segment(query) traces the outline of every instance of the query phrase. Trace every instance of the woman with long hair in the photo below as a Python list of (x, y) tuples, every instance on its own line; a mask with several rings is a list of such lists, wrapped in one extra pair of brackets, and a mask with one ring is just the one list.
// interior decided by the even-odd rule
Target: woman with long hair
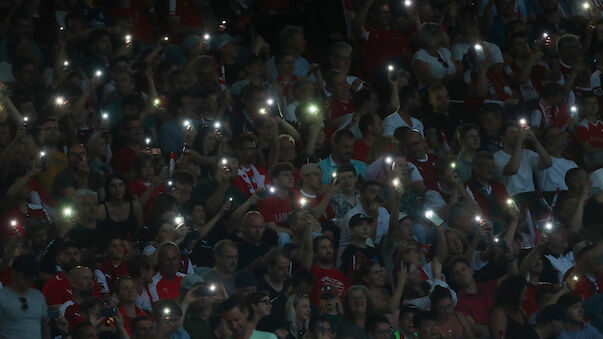
[(495, 298), (495, 305), (490, 313), (488, 325), (491, 337), (494, 338), (523, 338), (530, 328), (527, 318), (521, 307), (526, 298), (527, 284), (525, 279), (517, 275), (512, 275), (503, 279), (498, 286)]
[(431, 308), (437, 317), (437, 326), (442, 337), (443, 338), (475, 338), (465, 316), (461, 313), (454, 310), (455, 304), (452, 299), (450, 291), (446, 288), (437, 285), (430, 295)]
[(105, 182), (105, 186), (106, 198), (104, 203), (99, 206), (99, 215), (100, 219), (104, 224), (104, 231), (110, 234), (118, 234), (128, 241), (133, 242), (138, 241), (138, 235), (143, 223), (142, 207), (138, 201), (134, 199), (127, 184), (127, 180), (122, 176), (118, 174), (113, 174), (108, 176)]
[(308, 330), (308, 327), (311, 313), (310, 302), (307, 294), (303, 293), (298, 293), (289, 297), (286, 306), (286, 315), (288, 323), (288, 328), (289, 334), (287, 338), (301, 339)]
[(339, 324), (337, 330), (337, 337), (349, 337), (357, 339), (367, 339), (369, 338), (365, 331), (365, 323), (367, 319), (373, 312), (373, 308), (367, 288), (361, 285), (353, 285), (347, 292), (344, 298), (344, 318)]

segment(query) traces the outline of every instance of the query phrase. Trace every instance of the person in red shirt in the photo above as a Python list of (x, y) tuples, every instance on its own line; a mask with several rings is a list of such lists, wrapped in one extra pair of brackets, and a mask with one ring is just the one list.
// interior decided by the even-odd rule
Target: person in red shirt
[(294, 187), (293, 171), (294, 167), (291, 163), (286, 162), (282, 163), (277, 163), (270, 171), (270, 177), (272, 184), (263, 194), (269, 195), (264, 199), (257, 202), (258, 210), (264, 218), (267, 227), (274, 230), (278, 235), (278, 243), (279, 247), (291, 242), (292, 231), (288, 224), (288, 218), (292, 213), (294, 206), (294, 196), (292, 191)]
[(61, 305), (72, 298), (72, 292), (71, 287), (64, 272), (69, 272), (78, 265), (80, 264), (81, 260), (80, 246), (76, 243), (71, 241), (65, 241), (58, 245), (55, 260), (60, 269), (56, 274), (45, 283), (42, 291), (46, 299), (46, 302), (49, 307)]
[[(473, 275), (474, 272), (469, 263), (464, 257), (459, 257), (449, 261), (448, 268), (450, 278), (449, 281), (456, 287), (457, 301), (456, 310), (466, 315), (474, 333), (478, 337), (488, 333), (488, 319), (489, 312), (494, 306), (498, 280), (493, 280), (480, 283), (476, 282)], [(516, 273), (517, 269), (516, 264), (513, 270), (508, 270), (508, 274)], [(516, 262), (514, 261), (508, 266), (511, 266)]]
[(125, 276), (118, 279), (114, 285), (114, 289), (119, 298), (118, 308), (123, 318), (126, 331), (131, 335), (131, 321), (139, 317), (144, 317), (151, 318), (143, 310), (136, 305), (136, 301), (138, 297), (138, 290), (137, 285), (133, 278)]
[(581, 108), (581, 112), (583, 119), (576, 128), (576, 140), (580, 145), (584, 154), (583, 156), (585, 165), (594, 168), (600, 167), (603, 163), (603, 121), (600, 120), (598, 102), (595, 96), (588, 95), (583, 97)]
[(395, 30), (390, 27), (391, 19), (390, 7), (386, 1), (378, 0), (366, 0), (360, 9), (354, 22), (354, 27), (357, 35), (361, 40), (359, 51), (363, 62), (362, 67), (367, 79), (373, 76), (383, 64), (389, 60), (396, 58), (401, 59), (407, 59), (411, 53), (411, 49), (407, 42), (403, 32)]
[(126, 145), (116, 152), (113, 158), (113, 166), (114, 170), (130, 179), (134, 177), (133, 172), (133, 168), (134, 158), (137, 153), (144, 150), (144, 137), (142, 123), (138, 117), (126, 117), (123, 123), (125, 136), (127, 136)]
[(310, 271), (314, 277), (315, 284), (310, 295), (311, 301), (318, 305), (320, 296), (324, 290), (330, 288), (332, 292), (336, 296), (343, 302), (343, 298), (349, 286), (349, 282), (343, 273), (335, 268), (335, 253), (332, 240), (323, 236), (319, 236), (313, 239), (313, 251), (314, 263), (310, 266)]
[(149, 14), (149, 9), (146, 5), (144, 0), (120, 0), (118, 6), (114, 6), (111, 11), (111, 17), (124, 17), (129, 19), (129, 27), (133, 28), (131, 33), (134, 38), (142, 42), (150, 44), (154, 43), (154, 34), (151, 25), (148, 20)]
[(95, 288), (94, 287), (94, 281), (92, 272), (89, 268), (82, 266), (77, 266), (69, 272), (67, 276), (72, 292), (71, 298), (64, 303), (59, 308), (59, 312), (64, 315), (65, 318), (69, 323), (70, 330), (75, 325), (85, 320), (82, 313), (80, 306), (85, 299), (93, 296)]
[(237, 171), (237, 177), (234, 179), (233, 186), (249, 197), (258, 189), (264, 189), (269, 183), (266, 169), (254, 165), (253, 163), (255, 159), (257, 150), (257, 144), (256, 139), (253, 133), (247, 132), (239, 136), (233, 143), (233, 148), (239, 159), (240, 166)]
[(360, 119), (358, 124), (361, 132), (364, 138), (355, 141), (354, 147), (353, 158), (362, 161), (367, 162), (369, 155), (371, 147), (373, 143), (377, 137), (381, 136), (383, 130), (382, 126), (381, 119), (377, 114), (364, 114)]
[(292, 88), (293, 83), (299, 78), (294, 74), (294, 70), (295, 56), (292, 54), (283, 52), (279, 52), (275, 57), (275, 65), (278, 72), (274, 85), (278, 92), (280, 97), (285, 98), (286, 102), (290, 103), (294, 101), (293, 97)]
[(405, 135), (404, 144), (406, 145), (409, 156), (408, 160), (417, 167), (423, 179), (425, 185), (427, 189), (438, 190), (437, 185), (437, 177), (435, 171), (435, 163), (438, 159), (438, 155), (427, 152), (427, 145), (426, 141), (418, 130), (412, 130)]
[(329, 119), (326, 120), (330, 129), (336, 129), (343, 127), (347, 118), (346, 115), (354, 113), (354, 103), (349, 93), (350, 86), (347, 82), (345, 72), (338, 70), (329, 70), (325, 75), (325, 88), (333, 95), (330, 97), (329, 108)]
[(179, 296), (180, 282), (182, 278), (185, 274), (179, 272), (180, 264), (180, 252), (178, 246), (172, 242), (168, 242), (160, 245), (157, 251), (157, 266), (158, 272), (154, 275), (150, 284), (149, 285), (149, 290), (153, 302), (166, 299), (174, 299)]
[(603, 242), (600, 242), (596, 245), (589, 241), (582, 241), (575, 245), (573, 251), (576, 265), (568, 270), (564, 275), (563, 281), (572, 288), (571, 292), (581, 297), (582, 300), (586, 300), (600, 293), (603, 288), (603, 265), (600, 260), (603, 256)]
[(98, 269), (104, 276), (104, 280), (107, 284), (105, 287), (111, 292), (114, 290), (116, 281), (122, 277), (129, 276), (125, 259), (125, 247), (122, 239), (116, 236), (112, 236), (106, 241), (104, 249), (106, 255), (105, 259)]
[(331, 200), (337, 191), (336, 181), (326, 187), (324, 194), (319, 193), (322, 189), (322, 171), (316, 163), (306, 163), (301, 169), (300, 189), (295, 196), (297, 202), (303, 197), (312, 208), (312, 213), (321, 223), (332, 219), (335, 217), (334, 212), (330, 204)]

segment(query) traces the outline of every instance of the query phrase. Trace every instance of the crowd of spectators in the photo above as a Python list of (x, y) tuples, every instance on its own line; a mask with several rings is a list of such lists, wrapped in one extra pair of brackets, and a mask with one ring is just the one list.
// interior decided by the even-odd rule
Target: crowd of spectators
[(603, 59), (603, 1), (593, 0), (0, 0), (0, 338), (261, 339), (603, 338)]

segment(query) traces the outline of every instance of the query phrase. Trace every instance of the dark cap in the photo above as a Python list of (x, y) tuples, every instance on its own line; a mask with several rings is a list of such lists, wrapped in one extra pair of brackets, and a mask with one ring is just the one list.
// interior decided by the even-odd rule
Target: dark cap
[(565, 322), (573, 324), (580, 324), (582, 323), (570, 317), (566, 311), (563, 307), (557, 304), (554, 304), (547, 306), (540, 310), (536, 315), (536, 323), (545, 323), (556, 320)]
[(11, 267), (15, 272), (19, 272), (28, 277), (33, 278), (38, 276), (38, 264), (34, 256), (29, 254), (23, 254), (13, 259)]
[(56, 252), (57, 255), (60, 255), (61, 253), (62, 252), (68, 248), (73, 247), (77, 248), (78, 250), (81, 249), (82, 246), (78, 243), (70, 240), (66, 240), (58, 244)]
[(358, 213), (351, 217), (348, 223), (348, 225), (350, 229), (364, 221), (368, 222), (369, 224), (372, 223), (373, 219), (363, 214)]
[(238, 272), (235, 274), (235, 286), (239, 288), (243, 288), (257, 286), (258, 284), (256, 276), (251, 271), (247, 270), (243, 270)]

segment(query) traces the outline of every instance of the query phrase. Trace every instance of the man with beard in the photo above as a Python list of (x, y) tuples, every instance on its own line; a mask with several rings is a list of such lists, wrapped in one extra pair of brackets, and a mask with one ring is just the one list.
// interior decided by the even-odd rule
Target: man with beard
[(88, 155), (86, 148), (79, 143), (75, 143), (70, 147), (68, 152), (69, 166), (59, 173), (54, 180), (52, 190), (52, 197), (58, 200), (63, 199), (73, 199), (77, 190), (86, 188), (97, 192), (100, 201), (104, 200), (103, 178), (98, 173), (91, 171), (87, 161)]
[(72, 288), (72, 298), (59, 307), (59, 311), (69, 323), (69, 328), (72, 328), (76, 324), (84, 321), (80, 308), (80, 305), (84, 298), (91, 297), (94, 293), (94, 281), (92, 272), (88, 267), (78, 266), (71, 270), (68, 275), (68, 280)]
[(38, 174), (37, 178), (40, 183), (46, 192), (50, 192), (54, 180), (58, 173), (65, 169), (69, 164), (67, 156), (63, 152), (59, 150), (58, 146), (61, 139), (58, 123), (52, 118), (49, 117), (42, 121), (39, 127), (39, 138), (41, 151), (44, 151), (46, 155), (46, 167)]
[(314, 277), (315, 282), (309, 298), (318, 306), (320, 295), (324, 294), (330, 290), (332, 294), (338, 297), (343, 301), (343, 297), (349, 285), (347, 279), (343, 273), (335, 268), (335, 254), (332, 240), (323, 236), (318, 236), (312, 240), (310, 250), (313, 254), (314, 262), (310, 267), (310, 271)]
[(46, 282), (42, 290), (46, 300), (47, 305), (50, 307), (61, 305), (70, 300), (73, 294), (70, 284), (65, 274), (69, 272), (78, 265), (80, 264), (81, 260), (80, 245), (71, 241), (65, 241), (58, 245), (55, 260), (60, 269), (55, 275)]

